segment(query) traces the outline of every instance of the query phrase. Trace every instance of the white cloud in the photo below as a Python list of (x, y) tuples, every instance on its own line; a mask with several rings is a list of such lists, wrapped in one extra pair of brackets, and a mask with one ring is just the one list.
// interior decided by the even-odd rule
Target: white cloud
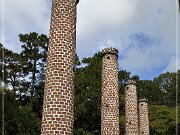
[(130, 4), (130, 0), (110, 0), (112, 1), (106, 0), (95, 0), (87, 1), (89, 0), (84, 0), (79, 2), (78, 7), (77, 26), (78, 35), (77, 35), (80, 40), (85, 38), (86, 40), (92, 37), (93, 35), (93, 37), (100, 32), (110, 29), (116, 29), (117, 27), (131, 19), (135, 12)]
[[(123, 24), (131, 20), (133, 16), (135, 13), (133, 6), (133, 4), (129, 4), (131, 0), (110, 0), (112, 1), (106, 0), (90, 0), (92, 1), (86, 0), (84, 0), (79, 2), (78, 6), (77, 23), (77, 50), (79, 54), (79, 55), (84, 56), (90, 52), (97, 51), (98, 47), (99, 49), (100, 42), (105, 42), (109, 39), (112, 39), (108, 36), (112, 35), (112, 31), (117, 31), (117, 28)], [(114, 33), (113, 36), (114, 38)]]
[[(119, 64), (121, 68), (128, 69), (135, 73), (137, 72), (150, 73), (160, 68), (165, 71), (174, 69), (173, 62), (176, 49), (175, 42), (176, 44), (176, 18), (175, 1), (169, 0), (152, 0), (150, 1), (138, 0), (81, 0), (80, 1), (77, 7), (77, 51), (80, 58), (85, 57), (92, 56), (95, 52), (99, 51), (105, 47), (113, 46), (119, 50), (120, 59)], [(51, 1), (41, 0), (4, 0), (5, 4), (5, 44), (8, 48), (16, 51), (20, 48), (20, 44), (18, 34), (23, 33), (28, 33), (34, 31), (40, 33), (49, 34), (49, 30), (51, 6)], [(150, 43), (147, 42), (143, 44), (140, 40), (132, 38), (133, 34), (142, 33), (149, 38), (154, 41)], [(0, 26), (2, 23), (2, 12), (0, 12)], [(177, 52), (180, 52), (180, 47), (179, 47)], [(178, 25), (180, 25), (180, 21), (178, 21)], [(180, 34), (180, 26), (178, 30)], [(0, 36), (2, 36), (1, 32)]]
[[(101, 50), (104, 47), (108, 47), (110, 43), (110, 45), (119, 49), (119, 54), (122, 55), (122, 59), (120, 59), (120, 67), (133, 71), (138, 72), (151, 72), (160, 68), (166, 68), (169, 64), (171, 60), (171, 57), (175, 55), (176, 47), (175, 36), (176, 38), (176, 18), (175, 1), (169, 0), (153, 0), (149, 1), (139, 0), (134, 0), (133, 2), (128, 0), (117, 0), (109, 1), (107, 0), (103, 1), (99, 0), (98, 2), (95, 0), (87, 1), (89, 0), (84, 0), (79, 3), (77, 31), (78, 45), (78, 53), (82, 56), (86, 54), (89, 55), (89, 51), (93, 52)], [(145, 44), (140, 46), (137, 41), (130, 38), (134, 33), (142, 33), (150, 37), (149, 38), (157, 40), (154, 44), (154, 42), (148, 45)]]
[[(42, 33), (44, 34), (48, 34), (49, 28), (49, 24), (50, 12), (48, 4), (45, 0), (4, 0), (4, 30), (5, 46), (10, 49), (17, 51), (20, 51), (16, 49), (20, 49), (20, 44), (18, 48), (17, 46), (19, 45), (13, 43), (18, 43), (19, 40), (18, 35), (19, 34), (23, 34), (35, 31), (36, 32)], [(2, 18), (0, 18), (0, 24), (2, 24)], [(1, 14), (0, 14), (1, 16), (3, 15)]]
[(5, 22), (6, 26), (10, 26), (10, 28), (6, 27), (8, 29), (12, 28), (12, 30), (25, 32), (25, 31), (34, 29), (35, 28), (47, 33), (48, 29), (49, 22), (47, 22), (47, 18), (48, 14), (47, 12), (48, 6), (46, 1), (44, 0), (13, 0), (13, 3), (12, 0), (6, 0), (4, 6), (5, 4), (5, 12), (4, 10), (5, 16)]
[(168, 72), (166, 71), (172, 72), (176, 72), (174, 71), (180, 70), (180, 57), (174, 56), (173, 56), (170, 61), (167, 67), (165, 67), (167, 68), (163, 70), (163, 73)]

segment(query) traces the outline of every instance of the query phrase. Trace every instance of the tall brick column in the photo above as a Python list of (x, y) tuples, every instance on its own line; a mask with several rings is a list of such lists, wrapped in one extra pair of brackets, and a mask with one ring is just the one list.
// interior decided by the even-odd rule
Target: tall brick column
[(138, 122), (137, 105), (137, 97), (136, 86), (136, 82), (132, 80), (129, 80), (125, 82), (125, 125), (126, 135), (138, 135)]
[(139, 126), (140, 130), (138, 131), (140, 131), (140, 135), (149, 135), (149, 125), (148, 110), (148, 104), (146, 99), (140, 99), (139, 102)]
[(73, 70), (75, 61), (75, 57), (76, 35), (76, 10), (77, 0), (52, 0), (52, 12), (50, 28), (50, 39), (49, 43), (47, 63), (46, 78), (44, 94), (42, 121), (41, 134), (44, 135), (73, 135), (73, 127), (74, 115), (73, 111), (74, 105), (73, 101), (74, 99), (74, 86), (73, 84), (74, 74)]
[(101, 109), (101, 135), (118, 135), (120, 134), (119, 125), (119, 103), (118, 84), (118, 60), (117, 62), (118, 54), (118, 50), (117, 50), (114, 48), (107, 48), (103, 50), (102, 51), (102, 82)]

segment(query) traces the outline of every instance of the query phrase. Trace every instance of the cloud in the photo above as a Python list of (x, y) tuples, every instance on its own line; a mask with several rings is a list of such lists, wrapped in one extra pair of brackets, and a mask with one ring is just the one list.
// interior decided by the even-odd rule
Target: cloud
[(174, 56), (173, 56), (169, 62), (167, 67), (165, 67), (167, 68), (163, 70), (163, 73), (168, 72), (166, 71), (173, 72), (174, 72), (180, 69), (180, 57)]
[(110, 45), (119, 49), (120, 60), (119, 61), (121, 69), (129, 69), (135, 73), (139, 72), (150, 73), (158, 69), (165, 70), (171, 62), (172, 58), (175, 54), (176, 50), (176, 9), (175, 1), (167, 0), (153, 0), (149, 1), (139, 0), (134, 0), (133, 2), (128, 0), (115, 0), (109, 1), (107, 0), (103, 1), (99, 0), (98, 2), (94, 0), (89, 1), (85, 0), (79, 2), (78, 9), (78, 18), (77, 29), (78, 47), (77, 49), (80, 56), (90, 55), (90, 51), (94, 53), (101, 50), (102, 48), (110, 46)]
[(132, 6), (129, 5), (130, 1), (128, 0), (120, 0), (122, 1), (116, 0), (110, 0), (112, 1), (106, 0), (95, 0), (87, 1), (89, 0), (85, 0), (80, 2), (79, 1), (78, 8), (77, 27), (78, 33), (78, 38), (82, 38), (80, 39), (87, 38), (93, 36), (93, 34), (97, 34), (97, 32), (98, 32), (109, 29), (115, 28), (121, 24), (126, 22), (127, 21), (132, 18), (132, 16), (136, 13), (133, 10)]
[(99, 42), (105, 42), (111, 37), (109, 37), (112, 33), (112, 31), (116, 31), (117, 28), (123, 24), (131, 20), (132, 17), (135, 13), (133, 6), (131, 6), (130, 1), (131, 0), (120, 0), (122, 1), (116, 0), (110, 0), (112, 1), (106, 0), (95, 0), (87, 1), (89, 0), (84, 0), (79, 2), (78, 6), (77, 17), (77, 47), (78, 53), (82, 56), (87, 55), (85, 54), (90, 53), (87, 50), (91, 51), (92, 53), (95, 49), (97, 52), (97, 48), (99, 48)]
[[(171, 30), (172, 26), (171, 24), (174, 23), (175, 25), (175, 3), (170, 0), (165, 1), (163, 0), (158, 0), (160, 1), (153, 0), (149, 2), (141, 0), (134, 0), (133, 2), (129, 0), (111, 0), (113, 1), (105, 0), (98, 0), (98, 2), (95, 0), (87, 1), (89, 0), (84, 0), (79, 3), (78, 6), (77, 35), (80, 40), (87, 40), (86, 36), (88, 39), (93, 38), (97, 35), (95, 34), (100, 34), (104, 33), (106, 34), (110, 31), (114, 33), (118, 30), (118, 34), (123, 34), (132, 32), (137, 31), (145, 31), (149, 34), (152, 35), (157, 33), (157, 30), (159, 34), (163, 29), (161, 28), (164, 27), (166, 31), (167, 29), (173, 32), (172, 30), (175, 30), (175, 27)], [(168, 19), (171, 18), (173, 19)]]
[[(180, 52), (180, 47), (176, 48), (176, 12), (175, 1), (169, 0), (150, 0), (152, 1), (137, 0), (81, 0), (77, 6), (77, 52), (80, 58), (92, 56), (96, 52), (101, 50), (106, 47), (112, 46), (119, 50), (119, 63), (120, 69), (125, 69), (129, 70), (134, 74), (140, 73), (149, 75), (158, 72), (162, 72), (170, 70), (174, 70), (174, 62), (176, 49), (178, 49), (177, 52)], [(20, 50), (20, 44), (18, 34), (23, 33), (36, 32), (49, 35), (49, 30), (51, 6), (51, 1), (41, 0), (12, 0), (4, 0), (5, 10), (4, 14), (5, 18), (5, 46), (12, 50), (16, 51), (16, 52)], [(2, 12), (0, 12), (0, 26), (2, 26)], [(178, 14), (178, 25), (180, 25), (180, 17)], [(178, 29), (178, 33), (180, 33), (180, 26)], [(2, 37), (2, 33), (0, 33), (0, 37)]]
[[(11, 50), (20, 51), (20, 47), (16, 47), (18, 46), (17, 44), (19, 40), (18, 35), (19, 33), (23, 34), (35, 31), (36, 32), (42, 33), (44, 34), (48, 34), (49, 28), (50, 12), (48, 2), (47, 2), (44, 0), (13, 0), (13, 2), (10, 0), (4, 0), (4, 32), (5, 46)], [(1, 16), (0, 21), (0, 24), (2, 24), (3, 19)], [(0, 14), (1, 15), (2, 17), (2, 14)], [(16, 49), (18, 48), (19, 50)]]

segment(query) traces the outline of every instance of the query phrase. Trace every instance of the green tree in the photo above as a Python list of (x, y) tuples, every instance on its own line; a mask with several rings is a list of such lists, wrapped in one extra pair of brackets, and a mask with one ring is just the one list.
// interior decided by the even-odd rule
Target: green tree
[(88, 131), (84, 131), (84, 129), (83, 128), (80, 128), (76, 130), (75, 128), (75, 135), (94, 135)]
[(148, 103), (151, 104), (161, 104), (161, 98), (159, 98), (163, 95), (161, 95), (162, 93), (163, 92), (159, 90), (157, 85), (154, 85), (153, 81), (151, 80), (140, 80), (138, 81), (137, 82), (137, 91), (138, 99), (143, 98), (144, 98), (148, 99)]
[(125, 88), (124, 84), (126, 80), (130, 79), (130, 77), (131, 73), (126, 71), (127, 70), (121, 70), (119, 71), (118, 72), (118, 76), (120, 91), (120, 93), (124, 94), (124, 88)]
[[(180, 70), (177, 70), (177, 75), (176, 80), (177, 78), (176, 85), (176, 93), (177, 91), (176, 95), (177, 93), (176, 99), (177, 97), (177, 101), (180, 101)], [(180, 104), (179, 102), (176, 103), (179, 103), (178, 106), (180, 106)]]
[(150, 134), (157, 135), (175, 135), (176, 133), (175, 128), (176, 130), (176, 112), (175, 108), (171, 108), (164, 105), (159, 106), (157, 105), (153, 105), (149, 106), (149, 114), (150, 130)]
[(120, 126), (119, 124), (120, 130), (120, 134), (123, 135), (125, 134), (125, 124), (124, 126), (125, 122), (125, 81), (126, 81), (131, 78), (130, 76), (131, 74), (132, 73), (125, 70), (121, 70), (119, 71), (118, 72), (119, 88), (119, 116), (120, 114), (119, 118), (120, 120), (119, 122)]
[[(20, 34), (19, 36), (22, 43), (22, 51), (20, 55), (4, 48), (0, 43), (0, 49), (4, 50), (5, 55), (2, 55), (2, 51), (0, 53), (0, 81), (4, 81), (7, 86), (12, 86), (13, 90), (3, 89), (6, 93), (2, 93), (2, 88), (0, 88), (0, 95), (4, 94), (5, 100), (5, 128), (6, 134), (34, 134), (32, 135), (40, 134), (40, 129), (42, 109), (43, 95), (45, 75), (48, 40), (47, 36), (42, 34), (40, 35), (34, 32), (27, 34)], [(175, 99), (176, 89), (179, 93), (180, 79), (180, 71), (177, 71), (177, 75), (169, 72), (161, 74), (152, 80), (141, 80), (138, 75), (131, 76), (131, 72), (124, 70), (118, 71), (119, 87), (119, 95), (120, 129), (121, 135), (125, 134), (125, 107), (124, 82), (129, 79), (134, 79), (137, 83), (137, 90), (138, 98), (148, 98), (149, 108), (150, 134), (159, 135), (174, 135), (176, 124), (175, 120), (176, 116), (175, 107)], [(74, 135), (100, 135), (100, 124), (101, 116), (100, 112), (101, 104), (101, 63), (101, 53), (99, 52), (94, 55), (95, 56), (84, 58), (80, 61), (77, 55), (75, 57), (75, 68), (74, 66), (75, 76), (74, 80), (75, 84), (75, 119), (74, 128), (75, 126)], [(2, 109), (2, 103), (0, 103), (0, 109)], [(2, 74), (4, 74), (4, 78), (2, 78)], [(2, 116), (2, 110), (1, 112), (1, 118)]]
[(75, 128), (78, 133), (81, 131), (84, 132), (90, 132), (91, 134), (98, 135), (100, 134), (100, 102), (101, 82), (101, 55), (100, 53), (96, 53), (93, 57), (85, 58), (82, 60), (82, 64), (84, 64), (87, 66), (83, 67), (76, 68), (75, 77)]
[(155, 86), (157, 86), (157, 90), (156, 88), (157, 91), (161, 91), (162, 94), (161, 95), (159, 98), (161, 99), (161, 104), (162, 104), (172, 107), (176, 106), (176, 97), (175, 99), (176, 95), (176, 73), (172, 73), (166, 72), (168, 73), (164, 73), (160, 75), (158, 76), (160, 77), (155, 78), (153, 81)]
[(120, 135), (125, 135), (125, 115), (121, 115), (120, 113), (119, 123), (120, 131)]
[[(2, 114), (2, 102), (0, 102), (0, 118), (4, 117), (4, 121), (5, 133), (7, 135), (26, 135), (31, 134), (36, 135), (40, 134), (40, 129), (41, 119), (38, 118), (36, 113), (34, 113), (30, 107), (26, 106), (19, 106), (19, 105), (15, 99), (11, 90), (3, 88), (0, 88), (0, 97), (2, 100), (2, 94), (4, 94), (4, 114)], [(1, 121), (0, 126), (2, 127), (2, 123)], [(2, 128), (1, 127), (0, 130), (2, 130)], [(0, 101), (2, 101), (1, 99)], [(2, 93), (3, 92), (5, 93)]]
[(20, 63), (20, 55), (17, 53), (15, 53), (7, 49), (2, 46), (1, 45), (0, 58), (0, 76), (1, 76), (0, 80), (4, 82), (6, 86), (11, 86), (13, 88), (14, 98), (16, 95), (17, 88), (19, 84), (19, 82), (21, 77), (23, 77), (22, 70)]
[(30, 92), (31, 98), (37, 94), (35, 91), (35, 84), (36, 86), (40, 77), (41, 82), (43, 80), (45, 76), (45, 72), (47, 52), (48, 44), (48, 40), (47, 36), (43, 34), (39, 35), (38, 34), (38, 33), (33, 32), (29, 34), (19, 34), (20, 41), (25, 44), (21, 45), (22, 49), (21, 56), (22, 60), (23, 70), (24, 74), (29, 75), (30, 75), (31, 85), (31, 90)]

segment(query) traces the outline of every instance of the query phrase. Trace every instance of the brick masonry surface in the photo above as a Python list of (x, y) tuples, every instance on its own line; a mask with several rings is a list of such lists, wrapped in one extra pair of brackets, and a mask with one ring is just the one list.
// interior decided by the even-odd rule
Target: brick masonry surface
[(117, 60), (118, 56), (118, 52), (116, 49), (112, 48), (107, 48), (102, 50), (102, 82), (101, 109), (101, 135), (118, 135), (120, 134), (119, 127), (119, 103), (118, 84), (118, 62)]
[(44, 94), (42, 121), (41, 134), (44, 135), (73, 135), (73, 127), (74, 115), (73, 111), (74, 105), (73, 101), (74, 97), (74, 84), (73, 86), (74, 72), (73, 72), (75, 57), (76, 35), (76, 8), (77, 0), (52, 0), (52, 11), (51, 15), (50, 34), (50, 38), (48, 52), (46, 78)]
[(138, 131), (140, 131), (140, 135), (149, 135), (149, 125), (148, 110), (148, 104), (146, 99), (140, 99), (139, 102), (139, 126), (140, 130)]
[(138, 135), (138, 122), (137, 105), (137, 97), (136, 86), (136, 82), (132, 80), (129, 80), (125, 82), (125, 129), (126, 135)]

